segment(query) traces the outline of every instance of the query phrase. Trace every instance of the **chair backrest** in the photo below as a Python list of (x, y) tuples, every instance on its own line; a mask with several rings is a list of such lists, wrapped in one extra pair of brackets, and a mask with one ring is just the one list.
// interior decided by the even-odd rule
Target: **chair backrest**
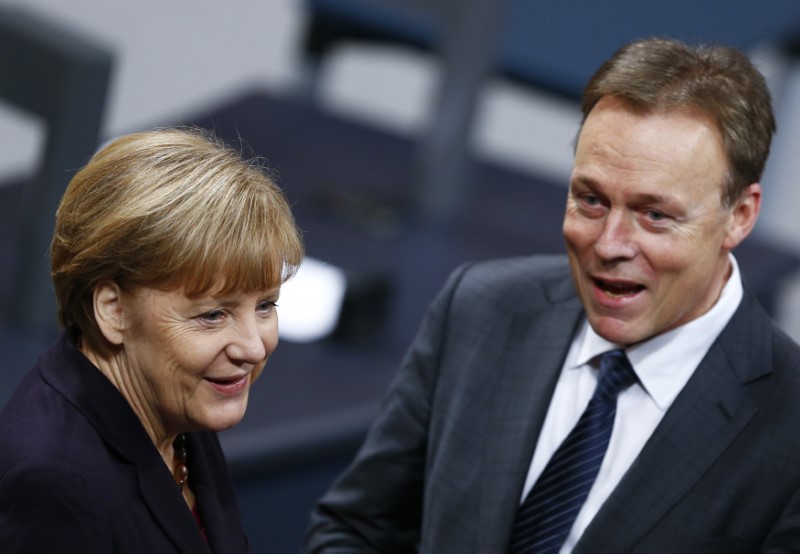
[(333, 48), (343, 42), (362, 41), (397, 44), (424, 50), (433, 50), (438, 42), (441, 19), (439, 10), (431, 8), (426, 0), (306, 0), (305, 4), (308, 14), (308, 18), (302, 46), (304, 56), (318, 60), (324, 57)]
[(40, 335), (54, 333), (56, 328), (55, 303), (49, 272), (49, 246), (52, 235), (55, 210), (72, 173), (86, 163), (98, 146), (113, 58), (110, 50), (78, 33), (37, 14), (20, 8), (0, 7), (0, 97), (40, 118), (44, 124), (46, 135), (44, 150), (39, 167), (32, 181), (23, 187), (19, 221), (20, 225), (9, 309), (14, 326), (19, 330)]
[(635, 39), (656, 36), (675, 38), (691, 43), (708, 43), (729, 45), (747, 51), (763, 43), (782, 44), (800, 31), (800, 2), (766, 2), (755, 7), (751, 0), (672, 0), (668, 2), (643, 2), (639, 0), (615, 0), (611, 3), (588, 0), (556, 1), (508, 0), (507, 16), (498, 51), (497, 71), (516, 81), (574, 99), (579, 98), (585, 84), (593, 73), (617, 48)]

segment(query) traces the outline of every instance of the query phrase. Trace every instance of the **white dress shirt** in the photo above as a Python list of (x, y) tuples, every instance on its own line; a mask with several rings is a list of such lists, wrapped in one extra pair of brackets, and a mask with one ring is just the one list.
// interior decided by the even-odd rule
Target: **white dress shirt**
[[(625, 350), (639, 381), (619, 394), (612, 436), (599, 473), (562, 549), (562, 554), (571, 552), (579, 538), (633, 462), (677, 396), (689, 380), (706, 353), (735, 312), (744, 293), (737, 263), (731, 254), (732, 272), (717, 303), (705, 314), (675, 329)], [(597, 368), (588, 363), (598, 354), (620, 347), (599, 337), (585, 320), (574, 338), (557, 383), (532, 460), (520, 503), (525, 498), (551, 457), (576, 424), (593, 394), (597, 380)]]

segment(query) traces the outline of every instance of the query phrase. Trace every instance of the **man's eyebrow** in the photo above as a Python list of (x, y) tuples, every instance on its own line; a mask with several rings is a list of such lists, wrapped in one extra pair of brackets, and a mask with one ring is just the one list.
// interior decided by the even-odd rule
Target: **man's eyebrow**
[(655, 193), (634, 193), (633, 196), (638, 202), (645, 204), (664, 204), (671, 205), (675, 203), (674, 199), (673, 199), (668, 196)]
[(569, 180), (569, 185), (575, 184), (579, 184), (588, 186), (593, 188), (597, 186), (597, 181), (588, 175), (582, 174), (574, 174)]
[[(630, 198), (637, 204), (643, 205), (652, 204), (662, 205), (667, 207), (680, 208), (676, 199), (668, 195), (662, 194), (655, 192), (635, 192), (631, 193)], [(602, 195), (605, 191), (604, 187), (600, 184), (598, 180), (587, 174), (576, 174), (570, 180), (570, 186), (574, 185), (585, 186)]]

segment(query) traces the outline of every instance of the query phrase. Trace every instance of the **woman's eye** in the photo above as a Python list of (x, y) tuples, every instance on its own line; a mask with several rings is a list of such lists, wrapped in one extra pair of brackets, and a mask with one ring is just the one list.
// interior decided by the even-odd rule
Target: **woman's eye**
[(222, 310), (212, 310), (205, 313), (200, 316), (201, 319), (207, 322), (217, 322), (221, 320), (225, 317), (225, 312)]
[(277, 303), (274, 301), (263, 301), (258, 305), (257, 310), (260, 312), (269, 312), (273, 310), (273, 309), (277, 307)]

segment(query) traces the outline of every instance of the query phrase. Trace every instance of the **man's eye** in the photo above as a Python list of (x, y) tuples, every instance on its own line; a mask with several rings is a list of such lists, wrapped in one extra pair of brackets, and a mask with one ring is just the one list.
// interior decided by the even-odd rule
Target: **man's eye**
[(661, 212), (654, 210), (649, 210), (645, 213), (649, 219), (653, 221), (661, 221), (665, 219), (666, 219), (666, 215)]

